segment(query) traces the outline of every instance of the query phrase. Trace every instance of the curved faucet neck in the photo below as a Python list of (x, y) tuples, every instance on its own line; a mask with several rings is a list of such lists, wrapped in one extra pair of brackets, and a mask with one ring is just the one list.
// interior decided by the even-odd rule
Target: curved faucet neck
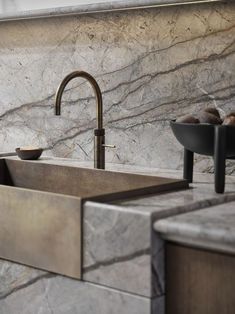
[(55, 114), (60, 116), (61, 112), (61, 101), (64, 90), (68, 83), (73, 79), (79, 77), (86, 79), (89, 81), (94, 91), (96, 98), (96, 103), (97, 111), (96, 109), (97, 117), (97, 128), (102, 130), (103, 126), (103, 104), (101, 91), (99, 86), (96, 80), (88, 73), (84, 71), (74, 71), (66, 76), (61, 83), (58, 88), (56, 93), (55, 110)]

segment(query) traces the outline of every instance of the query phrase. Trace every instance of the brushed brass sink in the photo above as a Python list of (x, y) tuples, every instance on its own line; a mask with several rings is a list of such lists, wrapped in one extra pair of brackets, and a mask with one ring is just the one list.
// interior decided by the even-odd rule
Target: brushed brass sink
[(187, 188), (188, 185), (186, 181), (149, 176), (107, 171), (101, 170), (72, 167), (43, 163), (39, 161), (23, 161), (15, 159), (6, 158), (0, 160), (0, 257), (39, 268), (80, 279), (82, 275), (81, 266), (82, 254), (82, 205), (85, 200), (93, 200), (102, 202), (176, 189)]

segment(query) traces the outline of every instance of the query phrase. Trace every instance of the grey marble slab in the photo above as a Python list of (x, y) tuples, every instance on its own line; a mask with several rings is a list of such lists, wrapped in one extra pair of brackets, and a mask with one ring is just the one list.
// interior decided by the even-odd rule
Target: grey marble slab
[[(146, 10), (138, 10), (119, 13), (101, 14), (1, 23), (0, 34), (0, 62), (1, 66), (0, 93), (0, 133), (1, 151), (13, 151), (17, 146), (35, 145), (44, 147), (49, 155), (74, 158), (89, 161), (93, 161), (93, 130), (95, 126), (95, 108), (93, 94), (84, 82), (75, 82), (68, 87), (63, 98), (62, 117), (54, 117), (54, 97), (57, 86), (65, 75), (76, 69), (83, 69), (94, 75), (100, 85), (104, 99), (104, 120), (107, 142), (116, 144), (116, 150), (107, 150), (107, 162), (177, 169), (182, 169), (182, 147), (178, 144), (169, 127), (169, 120), (190, 112), (194, 112), (211, 105), (216, 105), (226, 112), (234, 109), (234, 92), (235, 76), (231, 70), (234, 66), (235, 7), (232, 1), (229, 5), (220, 4), (198, 5)], [(121, 275), (124, 265), (130, 270), (124, 288), (134, 293), (135, 282), (139, 294), (151, 293), (158, 296), (153, 307), (161, 307), (164, 296), (164, 245), (158, 234), (147, 232), (152, 240), (147, 243), (146, 232), (139, 228), (139, 236), (142, 240), (139, 250), (149, 248), (151, 253), (136, 257), (131, 247), (126, 247), (125, 232), (118, 245), (118, 239), (109, 238), (116, 244), (111, 253), (107, 250), (102, 258), (96, 248), (91, 246), (85, 259), (87, 267), (101, 265), (88, 275), (90, 281), (97, 280), (111, 286), (121, 288), (124, 280), (115, 276), (110, 267), (116, 256), (118, 261), (115, 265), (115, 272)], [(227, 179), (227, 193), (221, 197), (214, 194), (212, 183), (213, 178), (199, 175), (193, 190), (179, 192), (161, 196), (119, 202), (110, 206), (124, 212), (133, 213), (135, 221), (142, 217), (136, 226), (148, 226), (147, 218), (152, 219), (152, 223), (157, 219), (233, 200), (234, 194), (234, 179)], [(8, 300), (0, 300), (5, 313), (20, 313), (17, 309), (28, 308), (27, 313), (35, 314), (35, 309), (41, 310), (43, 314), (52, 312), (47, 306), (47, 297), (52, 290), (54, 313), (59, 313), (57, 302), (64, 299), (65, 305), (59, 303), (65, 313), (83, 313), (83, 308), (88, 313), (95, 309), (100, 309), (100, 303), (107, 295), (94, 293), (94, 298), (87, 292), (91, 306), (88, 310), (86, 302), (77, 309), (81, 283), (76, 288), (68, 278), (51, 279), (51, 290), (47, 278), (40, 283), (31, 272), (30, 279), (38, 284), (30, 286), (31, 295), (28, 299), (27, 278), (22, 285), (23, 289), (18, 289), (17, 279), (11, 283), (1, 280), (1, 291), (4, 291), (4, 284), (12, 286), (16, 294), (12, 294)], [(196, 171), (213, 172), (213, 163), (211, 159), (196, 155), (195, 162)], [(119, 296), (123, 301), (123, 312), (115, 301), (119, 313), (125, 313), (125, 308), (129, 309), (125, 296), (130, 294), (122, 291)], [(141, 268), (145, 270), (142, 280), (147, 282), (141, 290), (138, 277)], [(107, 241), (108, 237), (98, 228), (100, 221), (97, 225), (97, 244), (102, 237)], [(231, 175), (234, 171), (234, 162), (228, 162), (227, 172)], [(109, 230), (113, 220), (109, 212), (108, 224)], [(119, 215), (117, 226), (120, 231), (122, 222)], [(92, 235), (91, 231), (87, 235), (87, 246)], [(107, 313), (113, 313), (111, 307), (107, 304)], [(108, 300), (114, 295), (107, 289)], [(96, 218), (92, 217), (91, 224), (92, 228)], [(177, 176), (177, 173), (166, 173), (170, 176)], [(123, 170), (124, 166), (120, 165), (115, 168)], [(110, 281), (103, 274), (109, 273)], [(145, 313), (145, 306), (138, 308)], [(91, 256), (92, 250), (99, 256)], [(132, 224), (132, 231), (138, 235)], [(93, 205), (91, 212), (97, 208)], [(10, 266), (4, 262), (6, 269)], [(112, 246), (108, 242), (107, 249)], [(150, 309), (149, 301), (146, 306)], [(152, 265), (148, 262), (152, 258)], [(87, 282), (85, 287), (91, 286)]]
[[(142, 214), (138, 212), (120, 210), (117, 206), (98, 204), (91, 202), (87, 202), (84, 206), (83, 210), (84, 214), (83, 245), (83, 280), (101, 284), (107, 286), (141, 295), (152, 297), (152, 292), (151, 281), (152, 277), (151, 270), (151, 220), (148, 214)], [(157, 291), (155, 295), (162, 295), (161, 291)]]
[[(92, 222), (92, 228), (84, 229), (88, 236), (95, 240), (87, 242), (85, 249), (88, 255), (84, 258), (84, 265), (92, 263), (92, 259), (89, 263), (89, 255), (93, 256), (94, 269), (88, 267), (89, 271), (84, 273), (84, 279), (89, 281), (96, 282), (127, 291), (147, 296), (159, 296), (164, 295), (165, 291), (164, 264), (164, 244), (161, 239), (156, 233), (152, 231), (152, 224), (159, 219), (197, 210), (203, 208), (235, 200), (235, 182), (234, 177), (227, 177), (227, 192), (222, 195), (214, 193), (213, 175), (203, 174), (196, 174), (194, 183), (189, 190), (185, 190), (144, 197), (137, 198), (129, 200), (121, 200), (113, 202), (109, 206), (102, 204), (102, 206), (91, 202), (85, 205), (85, 211), (88, 215), (86, 221), (95, 221), (98, 214), (98, 220), (102, 220), (98, 207), (102, 208), (102, 217), (106, 217), (107, 229), (103, 230), (103, 227), (95, 229)], [(166, 171), (155, 169), (116, 165), (112, 164), (107, 167), (121, 171), (129, 171), (139, 173), (148, 173), (152, 175), (159, 175), (171, 177), (179, 177), (183, 174), (178, 171)], [(107, 245), (98, 252), (96, 249), (100, 247), (99, 240)], [(112, 225), (116, 227), (113, 229), (114, 235), (110, 236)], [(89, 245), (92, 241), (94, 246)], [(107, 210), (108, 215), (104, 214)], [(100, 225), (97, 221), (96, 226)]]
[(40, 314), (50, 314), (54, 313), (59, 314), (130, 314), (164, 314), (164, 297), (153, 299), (142, 297), (84, 282), (74, 280), (53, 274), (39, 271), (34, 269), (6, 261), (0, 260), (0, 313), (3, 314)]
[[(63, 78), (73, 70), (81, 69), (89, 72), (97, 79), (103, 95), (104, 111), (104, 125), (106, 129), (106, 143), (116, 144), (116, 149), (106, 149), (106, 160), (115, 163), (163, 168), (181, 169), (183, 161), (183, 150), (170, 130), (169, 120), (191, 112), (195, 112), (208, 106), (216, 105), (226, 112), (234, 109), (235, 97), (234, 93), (235, 77), (231, 69), (235, 68), (234, 44), (235, 34), (235, 4), (232, 0), (227, 6), (223, 3), (162, 8), (145, 10), (133, 10), (116, 13), (73, 16), (48, 19), (38, 19), (1, 23), (0, 32), (0, 130), (1, 151), (14, 151), (15, 147), (32, 145), (46, 147), (47, 153), (54, 156), (76, 158), (82, 161), (93, 161), (93, 130), (96, 126), (95, 99), (91, 88), (81, 79), (70, 83), (63, 96), (62, 111), (61, 117), (55, 117), (53, 108), (56, 89)], [(206, 172), (213, 172), (213, 159), (195, 155), (195, 169)], [(230, 174), (234, 172), (234, 162), (229, 160), (227, 170)]]
[(64, 3), (60, 2), (60, 6), (59, 6), (53, 2), (47, 1), (47, 4), (36, 5), (30, 4), (24, 5), (22, 2), (20, 7), (17, 3), (10, 3), (9, 8), (4, 6), (0, 11), (0, 20), (4, 21), (7, 20), (30, 19), (31, 18), (48, 17), (66, 15), (75, 15), (88, 14), (101, 12), (124, 11), (122, 10), (151, 8), (161, 6), (166, 6), (174, 4), (200, 3), (207, 2), (222, 2), (222, 0), (124, 0), (91, 0), (87, 1), (78, 1), (76, 5), (74, 5), (74, 1), (64, 1)]
[(235, 202), (232, 202), (212, 207), (206, 209), (197, 211), (157, 221), (154, 226), (155, 230), (159, 232), (164, 239), (179, 243), (210, 250), (231, 254), (235, 254)]
[[(151, 213), (153, 219), (159, 219), (165, 217), (199, 209), (235, 200), (235, 181), (233, 176), (226, 176), (226, 192), (223, 194), (217, 194), (214, 190), (214, 176), (209, 174), (195, 173), (193, 184), (190, 184), (190, 188), (186, 190), (173, 191), (168, 193), (162, 193), (158, 195), (153, 195), (125, 200), (117, 200), (111, 203), (126, 209), (136, 211)], [(158, 169), (142, 168), (142, 172), (139, 167), (133, 167), (129, 166), (129, 172), (131, 168), (133, 172), (143, 173), (144, 170), (146, 174), (157, 175), (168, 177), (182, 178), (182, 171), (173, 171)]]

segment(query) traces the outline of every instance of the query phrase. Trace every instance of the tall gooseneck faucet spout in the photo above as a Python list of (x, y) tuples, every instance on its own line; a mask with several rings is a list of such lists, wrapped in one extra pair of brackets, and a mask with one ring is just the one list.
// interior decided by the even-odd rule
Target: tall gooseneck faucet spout
[(102, 130), (103, 126), (103, 104), (101, 91), (99, 86), (97, 82), (89, 73), (82, 71), (74, 71), (66, 76), (62, 81), (58, 88), (56, 93), (55, 112), (56, 116), (61, 114), (61, 101), (64, 90), (68, 83), (73, 79), (79, 77), (83, 78), (89, 81), (95, 93), (96, 99), (97, 111), (97, 128)]
[[(99, 86), (97, 82), (89, 73), (82, 71), (74, 71), (65, 77), (62, 81), (58, 88), (56, 93), (55, 108), (55, 115), (61, 115), (61, 101), (64, 90), (67, 84), (73, 79), (79, 77), (83, 78), (89, 81), (95, 93), (96, 101), (97, 127), (94, 131), (95, 138), (94, 149), (94, 167), (100, 169), (105, 169), (105, 131), (103, 128), (103, 104), (101, 91)], [(110, 145), (106, 145), (110, 147), (115, 147)]]

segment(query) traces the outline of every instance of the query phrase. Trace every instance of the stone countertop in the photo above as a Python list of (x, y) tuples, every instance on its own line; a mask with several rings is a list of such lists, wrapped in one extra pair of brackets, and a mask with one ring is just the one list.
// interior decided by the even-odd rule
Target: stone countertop
[[(183, 3), (186, 4), (192, 2), (189, 0), (127, 0), (114, 0), (110, 1), (106, 0), (97, 0), (93, 1), (89, 1), (74, 5), (73, 1), (66, 5), (61, 7), (62, 6), (44, 8), (39, 6), (37, 9), (25, 10), (13, 12), (0, 12), (0, 20), (6, 20), (27, 19), (39, 17), (45, 17), (65, 15), (70, 15), (79, 14), (77, 15), (85, 14), (89, 14), (93, 13), (102, 12), (121, 11), (130, 9), (151, 8), (153, 7)], [(213, 2), (219, 2), (222, 0), (210, 0)], [(194, 0), (195, 3), (200, 2), (200, 0)]]
[[(165, 293), (164, 264), (164, 243), (159, 234), (154, 231), (153, 226), (156, 221), (160, 219), (185, 213), (235, 200), (235, 177), (227, 177), (226, 193), (220, 196), (214, 192), (213, 175), (195, 174), (195, 182), (189, 189), (139, 197), (134, 199), (120, 200), (107, 204), (88, 201), (84, 204), (83, 211), (84, 215), (83, 244), (83, 277), (84, 281), (140, 296), (150, 298), (156, 301), (159, 307), (158, 313), (163, 313), (161, 309)], [(115, 164), (106, 164), (108, 170), (154, 175), (173, 178), (182, 178), (182, 172)], [(75, 160), (44, 157), (37, 162), (78, 167), (93, 167), (93, 163), (81, 162)]]
[(215, 206), (202, 210), (196, 211), (157, 221), (154, 226), (155, 230), (159, 232), (164, 239), (185, 245), (226, 253), (235, 254), (235, 202), (228, 203)]
[[(138, 198), (125, 200), (118, 200), (111, 203), (117, 205), (126, 210), (130, 210), (144, 212), (151, 214), (154, 220), (158, 220), (167, 217), (193, 211), (196, 210), (225, 203), (235, 200), (235, 176), (226, 176), (226, 185), (224, 194), (217, 194), (214, 190), (214, 175), (199, 173), (194, 173), (194, 183), (190, 185), (189, 189), (167, 192), (155, 195), (142, 196)], [(130, 171), (134, 172), (173, 178), (182, 178), (182, 171), (178, 171), (149, 168), (143, 168), (134, 166), (110, 165), (114, 170)]]

